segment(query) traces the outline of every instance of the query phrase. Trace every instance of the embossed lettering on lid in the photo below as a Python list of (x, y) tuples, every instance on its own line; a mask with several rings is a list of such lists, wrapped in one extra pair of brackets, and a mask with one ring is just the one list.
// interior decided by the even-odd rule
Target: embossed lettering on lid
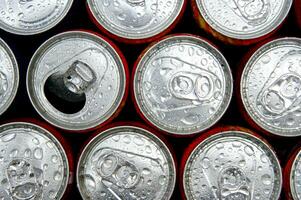
[(237, 39), (250, 39), (259, 38), (270, 33), (278, 27), (284, 20), (286, 18), (292, 4), (292, 0), (196, 0), (197, 5), (202, 16), (209, 25), (218, 32), (226, 36)]
[(257, 124), (265, 130), (274, 134), (282, 136), (296, 136), (300, 135), (301, 125), (301, 109), (300, 105), (301, 101), (301, 73), (300, 69), (301, 63), (301, 40), (296, 38), (283, 38), (269, 43), (260, 48), (250, 59), (242, 75), (241, 86), (242, 101), (248, 113)]
[(11, 0), (7, 1), (3, 0), (0, 5), (0, 28), (12, 33), (16, 34), (25, 35), (30, 35), (40, 33), (48, 30), (53, 27), (57, 24), (62, 20), (69, 10), (72, 4), (73, 0)]
[(92, 140), (85, 148), (81, 155), (78, 166), (77, 177), (78, 187), (84, 199), (97, 199), (101, 197), (104, 199), (134, 199), (157, 200), (167, 200), (171, 197), (175, 184), (176, 175), (174, 162), (170, 152), (163, 142), (151, 133), (143, 129), (135, 127), (122, 126), (109, 129), (101, 133)]
[(232, 76), (227, 62), (219, 51), (208, 43), (198, 38), (191, 36), (174, 36), (159, 42), (150, 48), (143, 56), (138, 65), (135, 73), (134, 82), (134, 87), (135, 99), (142, 113), (154, 126), (167, 132), (181, 135), (196, 133), (207, 129), (216, 123), (222, 116), (229, 104), (232, 94)]
[(186, 163), (183, 176), (183, 181), (185, 194), (188, 200), (195, 200), (199, 199), (210, 200), (214, 199), (225, 200), (240, 200), (261, 199), (278, 200), (282, 186), (281, 168), (276, 156), (274, 153), (265, 143), (251, 135), (235, 131), (224, 132), (211, 136), (199, 144), (190, 155)]

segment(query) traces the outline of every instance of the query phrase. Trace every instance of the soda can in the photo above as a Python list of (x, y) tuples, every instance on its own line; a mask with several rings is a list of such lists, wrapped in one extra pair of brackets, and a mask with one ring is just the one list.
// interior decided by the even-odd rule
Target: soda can
[(164, 38), (146, 49), (141, 55), (137, 61), (133, 73), (133, 97), (137, 111), (143, 119), (155, 128), (175, 136), (185, 136), (195, 134), (205, 130), (217, 123), (228, 107), (232, 96), (233, 84), (232, 76), (229, 65), (224, 57), (216, 47), (199, 37), (187, 34), (178, 34)]
[(235, 45), (248, 45), (257, 42), (270, 36), (282, 25), (288, 14), (292, 5), (292, 0), (192, 0), (192, 6), (193, 12), (198, 24), (207, 32), (218, 39), (224, 42)]
[(18, 65), (15, 57), (12, 51), (6, 43), (0, 38), (0, 115), (1, 115), (8, 109), (15, 97), (17, 92), (19, 81), (19, 74)]
[(200, 199), (207, 200), (217, 199), (224, 200), (229, 199), (242, 200), (261, 199), (278, 200), (282, 189), (282, 176), (280, 164), (275, 154), (270, 145), (257, 135), (247, 129), (240, 127), (219, 127), (210, 131), (198, 138), (185, 150), (180, 169), (180, 182), (183, 199), (192, 200)]
[(299, 0), (295, 0), (294, 3), (294, 8), (296, 20), (299, 27), (301, 30), (301, 1)]
[(96, 128), (99, 126), (109, 122), (118, 115), (126, 100), (128, 88), (128, 71), (126, 61), (120, 50), (111, 42), (105, 38), (90, 32), (80, 31), (71, 31), (56, 35), (45, 42), (35, 53), (29, 65), (27, 76), (27, 88), (30, 99), (37, 112), (48, 122), (57, 127), (69, 131), (85, 132)]
[(166, 144), (153, 132), (148, 128), (136, 123), (123, 123), (119, 125), (113, 125), (98, 131), (96, 135), (87, 144), (81, 154), (78, 162), (77, 171), (77, 186), (83, 199), (134, 199), (157, 200), (169, 200), (175, 187), (176, 175), (176, 169), (173, 155)]
[(244, 116), (251, 125), (258, 130), (273, 136), (295, 137), (301, 135), (301, 109), (300, 105), (301, 99), (301, 72), (300, 68), (301, 60), (301, 38), (282, 38), (271, 41), (260, 47), (248, 60), (240, 77), (239, 101), (242, 103), (241, 109)]
[(0, 189), (0, 198), (7, 200), (21, 200), (46, 199), (67, 199), (67, 194), (73, 181), (73, 163), (71, 151), (69, 147), (60, 134), (54, 130), (44, 125), (42, 126), (37, 123), (27, 122), (11, 122), (0, 126), (0, 178), (1, 182)]
[(179, 21), (183, 14), (186, 6), (186, 0), (161, 1), (157, 0), (113, 0), (115, 1), (107, 0), (100, 1), (94, 0), (87, 0), (87, 6), (88, 12), (92, 20), (100, 30), (116, 40), (121, 42), (137, 44), (138, 43), (145, 43), (153, 41), (163, 36), (172, 30)]
[(286, 197), (287, 200), (300, 200), (301, 198), (301, 184), (300, 186), (301, 178), (301, 148), (299, 147), (299, 148), (294, 150), (292, 154), (291, 154), (287, 163), (284, 169), (284, 190)]
[(57, 1), (43, 0), (30, 0), (8, 1), (3, 0), (0, 5), (0, 15), (1, 13), (0, 22), (0, 28), (6, 31), (14, 34), (23, 35), (32, 35), (41, 33), (46, 31), (52, 28), (60, 22), (65, 16), (68, 12), (71, 7), (73, 0), (61, 0)]

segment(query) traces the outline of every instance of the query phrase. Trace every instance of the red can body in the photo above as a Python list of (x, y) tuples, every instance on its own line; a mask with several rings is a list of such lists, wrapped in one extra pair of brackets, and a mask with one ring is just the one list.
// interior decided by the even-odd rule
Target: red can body
[(301, 0), (295, 0), (294, 3), (295, 18), (298, 25), (301, 30)]

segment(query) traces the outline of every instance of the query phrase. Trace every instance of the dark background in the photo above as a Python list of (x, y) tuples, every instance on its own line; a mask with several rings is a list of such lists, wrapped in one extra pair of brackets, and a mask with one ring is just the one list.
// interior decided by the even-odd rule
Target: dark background
[[(1, 122), (18, 118), (33, 118), (42, 120), (30, 103), (26, 90), (26, 71), (31, 57), (38, 47), (45, 41), (56, 34), (66, 31), (77, 29), (85, 29), (100, 32), (88, 17), (84, 0), (74, 0), (74, 3), (70, 11), (61, 23), (54, 28), (44, 33), (32, 36), (19, 36), (7, 33), (0, 29), (0, 37), (7, 42), (15, 54), (19, 65), (20, 75), (20, 83), (17, 95), (15, 100), (11, 106), (0, 118)], [(235, 47), (224, 44), (216, 40), (207, 34), (198, 27), (192, 15), (189, 3), (183, 18), (172, 33), (190, 33), (198, 35), (208, 39), (218, 46), (228, 61), (231, 67), (233, 74), (235, 80), (236, 77), (237, 66), (242, 57), (252, 47)], [(300, 138), (269, 138), (261, 133), (258, 133), (265, 137), (272, 145), (276, 151), (283, 168), (286, 163), (289, 154), (296, 145)], [(233, 97), (230, 107), (222, 119), (220, 120), (219, 124), (234, 125), (239, 125), (253, 129), (242, 118), (237, 105), (235, 97)], [(128, 62), (130, 71), (131, 72), (134, 63), (141, 51), (146, 48), (148, 44), (140, 45), (131, 45), (115, 42), (124, 54)], [(292, 10), (287, 20), (282, 28), (277, 33), (277, 37), (286, 36), (290, 36), (301, 37), (301, 31), (296, 26)], [(76, 159), (82, 144), (90, 135), (90, 133), (83, 134), (71, 133), (67, 133), (61, 131), (71, 144)], [(138, 116), (129, 97), (126, 104), (119, 117), (113, 121), (123, 121), (127, 120), (136, 121), (142, 121)], [(194, 138), (174, 138), (167, 136), (175, 151), (179, 163), (184, 149)], [(74, 183), (72, 194), (71, 192), (72, 199), (81, 199)], [(172, 199), (180, 200), (179, 190), (177, 185)]]

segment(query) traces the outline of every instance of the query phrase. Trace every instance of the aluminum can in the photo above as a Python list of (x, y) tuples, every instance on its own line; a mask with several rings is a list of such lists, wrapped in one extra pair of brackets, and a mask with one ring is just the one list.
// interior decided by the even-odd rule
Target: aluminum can
[(14, 1), (10, 0), (8, 1), (2, 0), (0, 6), (0, 28), (6, 31), (14, 34), (23, 35), (32, 35), (44, 32), (52, 28), (60, 22), (65, 16), (68, 12), (71, 7), (73, 0), (22, 0)]
[(294, 3), (294, 9), (295, 13), (296, 21), (300, 29), (301, 29), (301, 1), (299, 0), (295, 0)]
[(205, 130), (214, 125), (221, 118), (228, 107), (232, 96), (233, 85), (232, 76), (229, 66), (226, 60), (219, 50), (208, 42), (196, 36), (185, 34), (180, 34), (169, 36), (152, 45), (143, 52), (137, 61), (133, 73), (133, 97), (137, 111), (144, 120), (157, 129), (176, 136), (185, 136), (195, 134)]
[(246, 129), (239, 127), (219, 127), (210, 131), (198, 138), (185, 150), (180, 169), (180, 181), (183, 198), (189, 200), (197, 199), (210, 200), (215, 199), (224, 200), (228, 199), (235, 200), (246, 200), (261, 199), (278, 200), (282, 189), (282, 176), (280, 164), (274, 152), (269, 145), (257, 135)]
[(300, 200), (301, 198), (301, 184), (300, 186), (301, 178), (301, 149), (300, 147), (296, 149), (295, 149), (289, 158), (284, 169), (284, 190), (286, 197), (287, 200)]
[(73, 164), (70, 149), (59, 133), (51, 129), (47, 129), (39, 125), (27, 122), (11, 122), (0, 126), (0, 178), (1, 182), (0, 187), (0, 199), (9, 200), (28, 200), (41, 199), (45, 200), (56, 199), (67, 199), (67, 193), (73, 181)]
[(242, 112), (249, 123), (255, 128), (270, 135), (290, 137), (299, 136), (301, 133), (301, 110), (300, 106), (301, 98), (301, 72), (300, 68), (301, 64), (301, 39), (297, 38), (282, 38), (271, 41), (262, 46), (256, 51), (252, 55), (247, 62), (241, 76), (239, 93), (242, 104)]
[(97, 131), (96, 135), (87, 144), (81, 154), (78, 162), (77, 173), (77, 185), (83, 199), (132, 199), (161, 200), (170, 199), (175, 186), (176, 174), (175, 162), (172, 154), (167, 145), (154, 132), (150, 132), (150, 129), (139, 124), (125, 123), (122, 125), (113, 125), (108, 128), (104, 128), (103, 131)]
[(292, 4), (292, 0), (192, 0), (192, 7), (194, 15), (200, 27), (218, 39), (224, 42), (235, 45), (248, 45), (259, 41), (268, 37), (278, 29), (282, 25), (290, 10)]
[(93, 22), (105, 33), (111, 37), (121, 42), (130, 43), (144, 43), (156, 40), (172, 30), (180, 19), (184, 12), (187, 0), (160, 1), (158, 0), (113, 0), (115, 1), (107, 0), (100, 1), (94, 0), (87, 0), (87, 6), (88, 12)]
[(18, 65), (15, 57), (12, 51), (6, 43), (0, 38), (0, 115), (4, 113), (8, 108), (11, 104), (15, 97), (17, 92), (19, 81), (19, 74)]
[(35, 53), (29, 65), (27, 76), (27, 88), (30, 99), (37, 112), (47, 121), (55, 126), (68, 131), (74, 131), (81, 132), (88, 131), (109, 122), (118, 115), (126, 100), (128, 88), (128, 71), (125, 59), (119, 49), (113, 43), (106, 39), (93, 33), (82, 31), (70, 31), (55, 36), (46, 41)]

